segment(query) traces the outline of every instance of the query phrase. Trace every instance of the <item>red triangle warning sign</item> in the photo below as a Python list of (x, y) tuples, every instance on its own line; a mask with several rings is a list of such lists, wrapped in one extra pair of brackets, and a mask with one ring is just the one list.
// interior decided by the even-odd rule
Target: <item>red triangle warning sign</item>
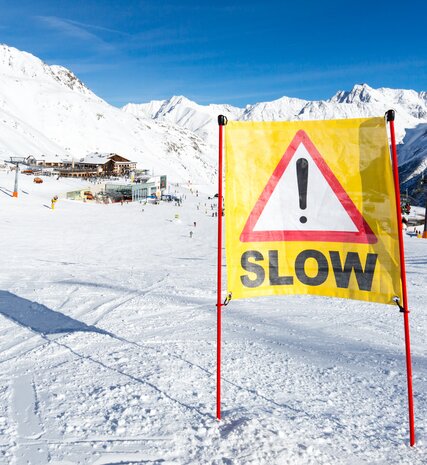
[(306, 133), (301, 129), (296, 134), (274, 171), (252, 211), (240, 236), (241, 242), (304, 241), (345, 242), (374, 244), (378, 241), (372, 230)]

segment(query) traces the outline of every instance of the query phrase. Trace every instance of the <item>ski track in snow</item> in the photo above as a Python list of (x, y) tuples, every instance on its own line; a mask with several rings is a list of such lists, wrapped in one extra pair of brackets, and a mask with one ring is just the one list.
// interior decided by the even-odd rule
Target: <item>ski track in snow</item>
[[(17, 200), (2, 195), (0, 211), (4, 220), (0, 235), (3, 244), (13, 237), (13, 246), (3, 249), (0, 279), (0, 464), (112, 465), (117, 464), (257, 464), (350, 464), (426, 464), (427, 417), (426, 290), (427, 241), (413, 238), (406, 240), (413, 357), (417, 447), (408, 448), (405, 366), (402, 317), (396, 308), (359, 302), (303, 296), (232, 301), (223, 311), (223, 420), (215, 421), (216, 319), (215, 315), (216, 227), (207, 196), (194, 197), (187, 189), (179, 188), (188, 197), (181, 208), (169, 204), (141, 205), (89, 205), (60, 200), (54, 213), (42, 207), (48, 201), (27, 178), (21, 179), (28, 195)], [(45, 181), (53, 193), (61, 189), (61, 182), (49, 179)], [(10, 180), (0, 173), (1, 185)]]
[(40, 465), (48, 464), (49, 458), (48, 451), (46, 442), (41, 439), (43, 432), (38, 413), (38, 403), (35, 391), (35, 385), (31, 375), (24, 374), (14, 379), (11, 387), (12, 391), (11, 420), (15, 427), (12, 442), (11, 452), (14, 458), (13, 463), (20, 465), (24, 465), (30, 463)]

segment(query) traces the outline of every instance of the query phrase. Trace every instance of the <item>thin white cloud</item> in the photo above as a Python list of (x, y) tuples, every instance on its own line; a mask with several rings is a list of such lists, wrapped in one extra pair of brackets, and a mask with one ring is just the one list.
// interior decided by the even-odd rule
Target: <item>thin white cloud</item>
[(132, 34), (114, 29), (96, 25), (92, 24), (84, 23), (73, 20), (67, 19), (66, 21), (71, 24), (73, 24), (79, 27), (93, 29), (108, 32), (125, 36), (129, 36)]
[[(101, 51), (106, 51), (115, 50), (119, 48), (142, 50), (152, 50), (161, 47), (180, 44), (194, 43), (195, 41), (202, 42), (202, 39), (195, 39), (189, 36), (183, 36), (179, 29), (167, 28), (162, 27), (144, 30), (133, 34), (106, 27), (53, 16), (35, 16), (36, 19), (51, 29), (55, 30), (64, 35), (83, 41), (90, 43)], [(126, 37), (127, 40), (115, 45), (106, 41), (96, 33), (97, 31)]]
[(64, 35), (89, 43), (94, 47), (101, 51), (110, 51), (115, 49), (115, 47), (92, 32), (88, 31), (81, 23), (79, 24), (73, 21), (53, 16), (36, 16), (37, 19), (49, 27), (59, 32)]

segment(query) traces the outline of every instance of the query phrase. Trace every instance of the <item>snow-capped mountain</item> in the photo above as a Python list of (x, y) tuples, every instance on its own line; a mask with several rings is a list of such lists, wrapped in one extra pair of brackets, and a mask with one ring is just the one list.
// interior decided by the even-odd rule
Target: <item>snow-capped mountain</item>
[(367, 117), (383, 115), (388, 109), (396, 110), (396, 137), (399, 144), (398, 151), (402, 175), (401, 179), (405, 188), (409, 185), (411, 189), (417, 185), (422, 172), (427, 168), (427, 92), (417, 92), (410, 90), (390, 89), (386, 88), (374, 89), (366, 84), (353, 86), (352, 91), (339, 91), (332, 98), (322, 101), (313, 101), (284, 97), (274, 101), (258, 103), (241, 108), (233, 107), (229, 105), (199, 105), (186, 98), (181, 96), (162, 101), (154, 101), (143, 104), (129, 104), (123, 107), (124, 111), (139, 116), (150, 117), (157, 121), (165, 121), (174, 123), (190, 130), (205, 140), (208, 145), (213, 146), (217, 145), (217, 125), (216, 116), (221, 113), (234, 120), (272, 121), (287, 120), (310, 120)]
[(214, 105), (202, 106), (190, 100), (183, 96), (175, 96), (170, 99), (161, 101), (157, 100), (144, 104), (129, 104), (123, 107), (123, 111), (137, 116), (141, 116), (159, 121), (168, 121), (190, 130), (199, 136), (209, 145), (213, 147), (217, 145), (218, 138), (217, 133), (217, 115), (224, 114), (231, 119), (240, 119), (242, 113), (241, 109), (227, 105)]
[(427, 92), (417, 92), (410, 90), (389, 89), (385, 88), (373, 89), (367, 84), (353, 86), (352, 90), (348, 92), (340, 91), (328, 100), (318, 101), (310, 101), (286, 97), (270, 102), (264, 102), (248, 105), (243, 109), (227, 105), (200, 105), (182, 96), (176, 97), (162, 101), (158, 100), (142, 104), (127, 104), (122, 109), (137, 116), (149, 117), (155, 120), (169, 121), (191, 130), (205, 139), (209, 143), (212, 139), (216, 145), (216, 138), (211, 135), (217, 132), (216, 116), (221, 113), (232, 119), (260, 121), (338, 119), (377, 116), (382, 115), (389, 109), (394, 109), (397, 115), (396, 128), (398, 142), (402, 141), (405, 135), (406, 129), (415, 127), (421, 123), (427, 123)]
[(228, 105), (200, 105), (182, 96), (140, 104), (128, 104), (121, 110), (107, 103), (92, 92), (69, 70), (60, 66), (49, 66), (31, 54), (0, 44), (0, 159), (7, 159), (11, 156), (44, 155), (49, 158), (79, 159), (91, 152), (116, 152), (138, 163), (139, 167), (166, 173), (173, 179), (198, 183), (215, 183), (217, 142), (217, 114), (225, 114), (229, 119), (261, 121), (265, 120), (326, 119), (377, 116), (392, 108), (396, 110), (396, 129), (403, 187), (416, 193), (421, 175), (427, 166), (427, 92), (383, 88), (374, 89), (365, 84), (356, 86), (350, 91), (339, 91), (332, 98), (322, 101), (310, 101), (286, 97), (270, 102), (263, 102), (241, 108)]
[(416, 128), (408, 129), (402, 143), (399, 147), (401, 157), (406, 161), (400, 165), (399, 172), (401, 184), (401, 191), (409, 193), (419, 205), (426, 206), (427, 187), (424, 183), (427, 179), (427, 124), (420, 124)]
[(0, 45), (0, 159), (7, 159), (11, 156), (44, 155), (48, 158), (59, 159), (83, 158), (88, 152), (115, 152), (138, 163), (139, 167), (167, 174), (172, 180), (202, 183), (212, 183), (215, 175), (215, 167), (206, 144), (196, 135), (186, 129), (167, 122), (157, 122), (142, 116), (137, 117), (110, 105), (92, 92), (70, 71), (60, 66), (49, 66), (32, 55), (4, 45)]

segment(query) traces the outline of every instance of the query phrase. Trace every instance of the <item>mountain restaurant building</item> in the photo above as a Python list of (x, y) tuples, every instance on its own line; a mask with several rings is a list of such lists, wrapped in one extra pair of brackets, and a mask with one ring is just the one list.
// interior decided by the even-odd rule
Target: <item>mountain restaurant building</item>
[(100, 153), (96, 152), (87, 155), (87, 156), (79, 161), (66, 161), (63, 166), (57, 170), (60, 176), (67, 177), (80, 177), (103, 176), (120, 176), (127, 175), (132, 171), (136, 169), (136, 162), (133, 162), (120, 155), (113, 153)]

